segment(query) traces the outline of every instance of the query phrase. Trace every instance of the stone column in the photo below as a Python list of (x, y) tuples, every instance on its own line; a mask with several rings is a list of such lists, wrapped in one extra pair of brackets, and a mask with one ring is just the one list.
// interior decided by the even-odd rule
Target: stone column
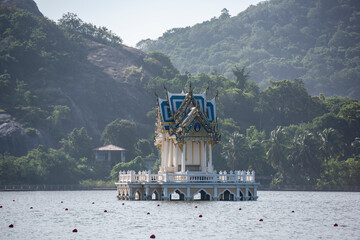
[(183, 148), (182, 158), (181, 167), (181, 172), (185, 172), (185, 164), (186, 150), (186, 141), (184, 141)]
[(239, 201), (241, 200), (240, 191), (239, 185), (237, 185), (236, 194), (236, 200)]
[(212, 146), (210, 142), (209, 145), (209, 171), (212, 172), (213, 170), (212, 155)]
[(216, 185), (215, 187), (214, 185), (214, 193), (213, 200), (218, 201), (218, 191), (216, 190), (218, 190)]
[(177, 172), (178, 170), (178, 163), (179, 151), (180, 153), (179, 147), (178, 145), (174, 145), (175, 150), (174, 165), (175, 169), (174, 172)]
[(168, 144), (169, 150), (169, 154), (167, 162), (167, 166), (170, 168), (172, 166), (173, 154), (173, 145), (172, 140), (169, 139)]
[(165, 158), (165, 138), (163, 133), (162, 137), (162, 141), (161, 154), (161, 158), (160, 171), (163, 171)]
[(143, 200), (151, 200), (150, 190), (150, 186), (148, 184), (146, 187), (146, 198)]
[(164, 187), (164, 195), (162, 199), (163, 200), (169, 200), (168, 191), (166, 184)]
[(129, 186), (129, 198), (130, 200), (134, 200), (133, 191), (132, 192), (132, 187)]
[(208, 172), (208, 168), (207, 153), (207, 141), (206, 144), (204, 140), (204, 159), (205, 163), (203, 164), (205, 164), (205, 168), (206, 172)]
[(163, 171), (165, 171), (166, 165), (167, 167), (168, 155), (168, 150), (169, 152), (168, 146), (168, 142), (169, 142), (168, 138), (165, 138), (166, 142), (165, 143), (165, 151), (164, 156), (165, 154), (164, 161)]
[(190, 191), (190, 187), (188, 183), (187, 188), (187, 196), (185, 198), (186, 201), (190, 201), (191, 200)]
[(205, 141), (203, 142), (200, 141), (199, 144), (199, 149), (201, 153), (200, 162), (201, 160), (201, 172), (205, 172), (206, 170), (206, 165), (204, 157), (204, 151)]
[(250, 197), (248, 193), (249, 192), (249, 188), (247, 186), (245, 190), (246, 191), (245, 196), (245, 200), (249, 200)]

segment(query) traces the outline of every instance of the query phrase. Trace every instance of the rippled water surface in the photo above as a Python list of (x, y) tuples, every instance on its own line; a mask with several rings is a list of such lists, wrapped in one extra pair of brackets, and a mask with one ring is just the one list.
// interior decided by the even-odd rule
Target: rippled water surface
[[(58, 192), (0, 192), (0, 239), (150, 239), (150, 235), (154, 234), (157, 239), (300, 239), (360, 239), (360, 193), (326, 192), (296, 192), (258, 191), (259, 201), (239, 202), (199, 202), (119, 201), (116, 197), (116, 191), (60, 191)], [(75, 227), (79, 231), (76, 233), (71, 232)], [(10, 224), (14, 224), (14, 228), (9, 228)], [(339, 227), (333, 227), (336, 222)], [(199, 218), (200, 213), (203, 217)]]

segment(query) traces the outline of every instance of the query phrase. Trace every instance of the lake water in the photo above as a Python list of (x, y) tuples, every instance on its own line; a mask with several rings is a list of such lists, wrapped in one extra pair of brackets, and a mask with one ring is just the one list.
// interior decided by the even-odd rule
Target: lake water
[[(259, 201), (237, 202), (198, 202), (120, 201), (116, 199), (116, 190), (113, 191), (81, 191), (15, 192), (0, 192), (0, 239), (149, 239), (152, 233), (159, 239), (309, 239), (360, 239), (360, 193), (338, 192), (300, 192), (258, 191)], [(76, 233), (71, 232), (75, 227), (79, 231)], [(14, 224), (14, 228), (9, 228), (10, 224)], [(339, 227), (333, 227), (336, 222)], [(203, 217), (199, 218), (200, 213)]]

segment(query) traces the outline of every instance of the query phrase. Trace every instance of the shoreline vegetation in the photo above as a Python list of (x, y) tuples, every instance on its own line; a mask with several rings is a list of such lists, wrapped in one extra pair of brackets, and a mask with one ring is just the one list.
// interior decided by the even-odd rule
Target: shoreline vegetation
[[(95, 190), (99, 191), (104, 190), (116, 190), (116, 185), (107, 182), (103, 184), (82, 184), (48, 185), (0, 185), (0, 191), (6, 192), (9, 191), (68, 191)], [(301, 185), (282, 185), (284, 186), (277, 185), (261, 184), (257, 190), (264, 191), (322, 191), (345, 192), (360, 192), (360, 186), (323, 186)]]

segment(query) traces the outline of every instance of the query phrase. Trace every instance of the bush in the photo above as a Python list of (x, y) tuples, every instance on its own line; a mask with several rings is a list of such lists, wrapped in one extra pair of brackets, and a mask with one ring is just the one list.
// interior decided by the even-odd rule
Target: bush
[(27, 128), (26, 127), (25, 132), (28, 136), (33, 137), (37, 136), (37, 130), (34, 128)]

